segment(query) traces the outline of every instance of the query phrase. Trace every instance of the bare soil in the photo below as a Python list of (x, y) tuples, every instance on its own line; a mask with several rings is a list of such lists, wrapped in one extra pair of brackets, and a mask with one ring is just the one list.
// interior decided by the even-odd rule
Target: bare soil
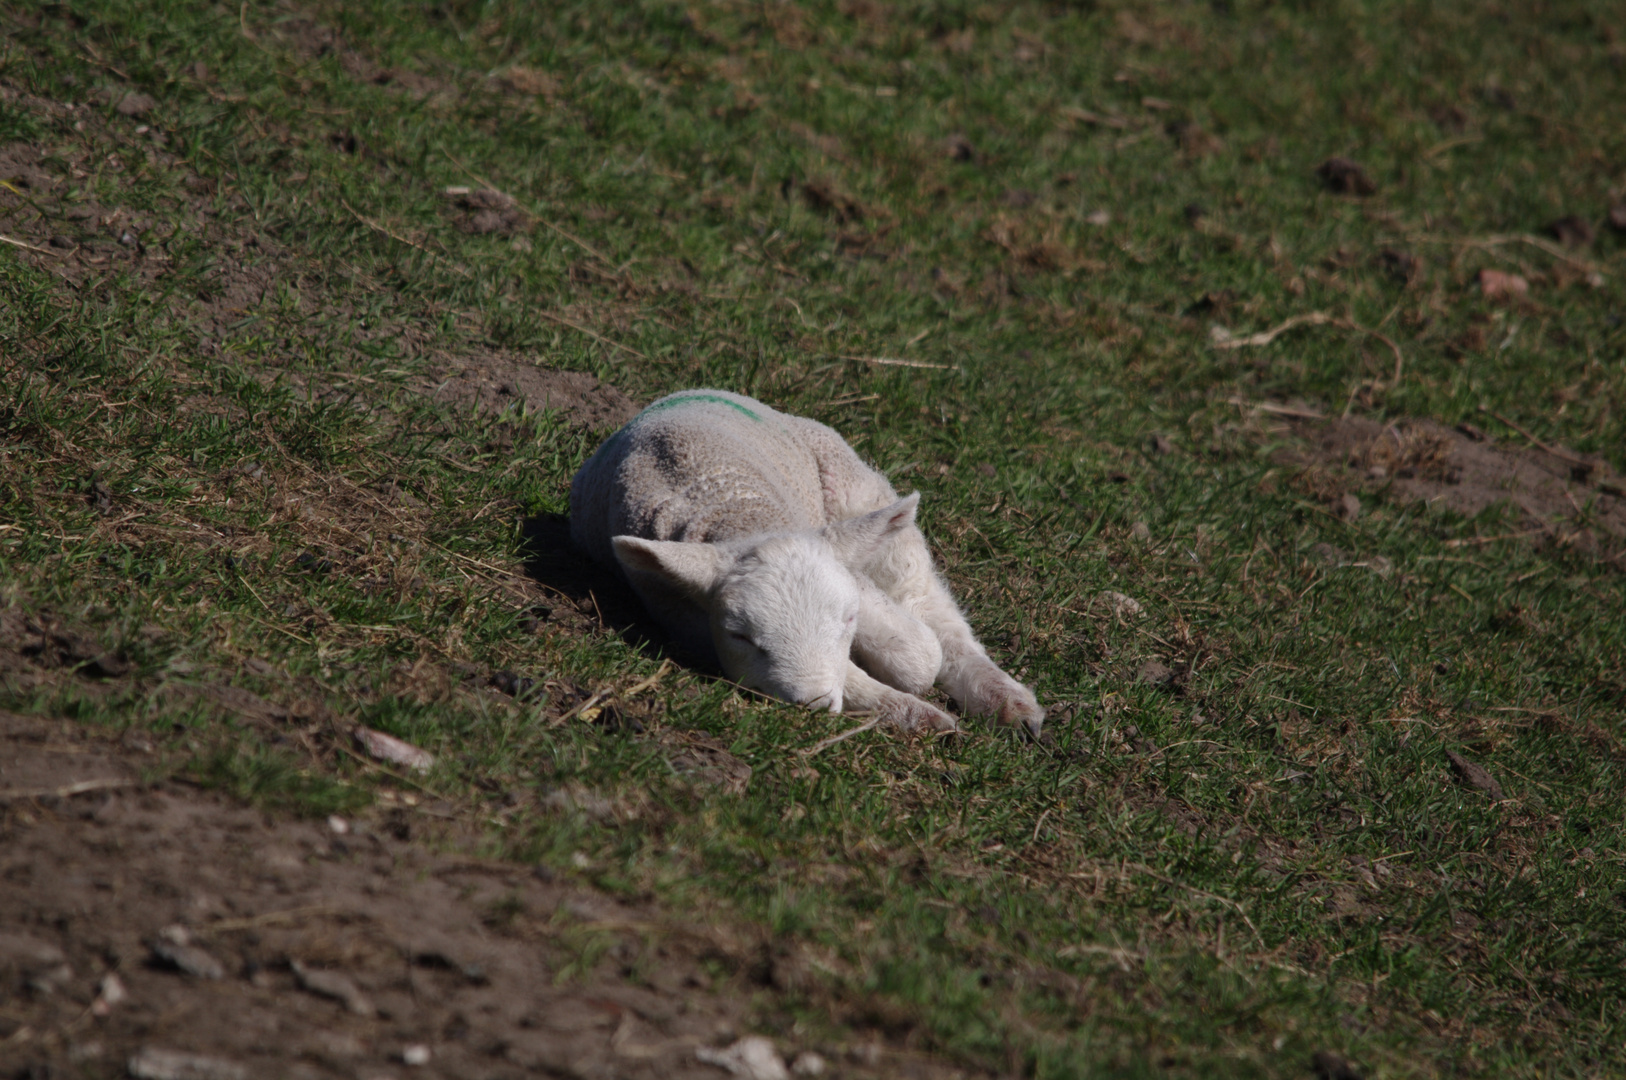
[(1475, 426), (1448, 427), (1433, 420), (1402, 420), (1386, 423), (1358, 416), (1325, 422), (1299, 421), (1295, 429), (1306, 443), (1285, 455), (1286, 461), (1303, 467), (1298, 486), (1347, 515), (1342, 496), (1356, 491), (1383, 496), (1405, 504), (1423, 503), (1473, 518), (1504, 502), (1516, 511), (1517, 525), (1496, 533), (1563, 546), (1618, 559), (1626, 545), (1626, 481), (1605, 461), (1556, 446), (1521, 445), (1495, 439)]
[(474, 403), (494, 413), (522, 404), (531, 412), (552, 411), (565, 413), (570, 422), (594, 429), (618, 428), (638, 413), (638, 405), (621, 391), (585, 373), (542, 369), (511, 353), (475, 349), (450, 357), (438, 365), (431, 385), (423, 386), (436, 400), (459, 403)]
[[(434, 853), (394, 837), (388, 813), (345, 825), (281, 820), (172, 783), (142, 784), (142, 755), (71, 722), (0, 715), (0, 1001), (0, 1060), (14, 1073), (115, 1076), (143, 1049), (180, 1051), (247, 1068), (250, 1076), (387, 1076), (399, 1069), (409, 1046), (425, 1046), (436, 1076), (718, 1076), (694, 1058), (693, 1048), (734, 1037), (748, 1009), (748, 994), (718, 991), (706, 961), (749, 952), (749, 943), (720, 941), (716, 930), (686, 930), (646, 905), (627, 905), (585, 888), (546, 881), (524, 868)], [(570, 978), (571, 944), (591, 951), (596, 937), (605, 959)]]

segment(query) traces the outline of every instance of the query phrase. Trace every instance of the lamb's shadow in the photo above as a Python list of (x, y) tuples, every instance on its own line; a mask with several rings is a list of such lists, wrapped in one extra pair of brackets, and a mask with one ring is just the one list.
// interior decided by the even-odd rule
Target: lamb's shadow
[(707, 674), (719, 674), (712, 662), (678, 645), (648, 613), (637, 596), (619, 576), (590, 559), (571, 543), (568, 516), (559, 514), (543, 514), (525, 519), (522, 524), (526, 573), (534, 580), (571, 601), (586, 617), (617, 633), (622, 639), (645, 656), (657, 659), (667, 656)]

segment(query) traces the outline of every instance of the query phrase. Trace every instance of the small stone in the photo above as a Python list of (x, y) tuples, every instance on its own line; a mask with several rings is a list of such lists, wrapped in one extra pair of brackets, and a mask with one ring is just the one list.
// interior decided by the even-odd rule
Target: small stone
[(1136, 540), (1142, 543), (1149, 543), (1151, 540), (1151, 532), (1148, 524), (1144, 521), (1137, 521), (1132, 523), (1130, 530), (1131, 536)]
[(248, 1080), (248, 1071), (241, 1065), (220, 1059), (182, 1052), (146, 1047), (138, 1051), (127, 1060), (127, 1072), (137, 1080)]
[(1363, 509), (1361, 501), (1358, 496), (1352, 493), (1345, 493), (1337, 503), (1336, 509), (1339, 516), (1348, 522), (1355, 522), (1360, 516)]
[(97, 997), (90, 1007), (93, 1015), (105, 1017), (111, 1012), (112, 1007), (128, 999), (128, 992), (117, 973), (109, 973), (103, 977), (99, 985)]
[(1525, 297), (1529, 291), (1529, 282), (1522, 276), (1491, 269), (1480, 270), (1477, 280), (1483, 295), (1487, 300), (1516, 299)]
[(853, 1046), (848, 1051), (850, 1057), (859, 1064), (872, 1068), (878, 1065), (881, 1059), (881, 1048), (877, 1043), (870, 1042)]
[(115, 109), (119, 114), (130, 117), (136, 117), (143, 116), (157, 106), (157, 100), (146, 93), (134, 92), (124, 95), (116, 104)]
[(1096, 227), (1104, 227), (1111, 224), (1112, 220), (1112, 215), (1109, 210), (1102, 209), (1098, 209), (1091, 212), (1085, 216), (1085, 222)]
[(793, 1075), (800, 1077), (816, 1077), (823, 1076), (827, 1071), (827, 1063), (821, 1055), (811, 1051), (803, 1051), (793, 1061), (790, 1068)]
[(1132, 598), (1120, 592), (1107, 590), (1101, 593), (1100, 598), (1115, 615), (1126, 618), (1138, 617), (1143, 611), (1142, 605)]
[(431, 1052), (429, 1046), (422, 1044), (413, 1044), (405, 1047), (401, 1053), (401, 1061), (408, 1066), (420, 1066), (427, 1065), (431, 1058)]
[(150, 945), (153, 958), (162, 965), (195, 977), (211, 980), (222, 980), (226, 974), (224, 966), (208, 952), (196, 946), (179, 944), (159, 938)]
[(350, 831), (350, 825), (345, 819), (337, 815), (330, 815), (327, 820), (328, 827), (334, 834), (342, 836), (347, 835)]
[(703, 1046), (695, 1049), (696, 1060), (716, 1066), (746, 1080), (790, 1080), (791, 1075), (770, 1039), (760, 1036), (748, 1036), (721, 1050)]
[(290, 966), (302, 988), (312, 993), (341, 1001), (352, 1014), (364, 1017), (373, 1017), (377, 1012), (370, 1001), (349, 978), (337, 972), (308, 968), (297, 960), (291, 960)]
[(357, 743), (373, 757), (394, 764), (403, 766), (417, 772), (427, 772), (433, 768), (436, 760), (433, 754), (397, 738), (364, 726), (358, 726), (353, 733)]

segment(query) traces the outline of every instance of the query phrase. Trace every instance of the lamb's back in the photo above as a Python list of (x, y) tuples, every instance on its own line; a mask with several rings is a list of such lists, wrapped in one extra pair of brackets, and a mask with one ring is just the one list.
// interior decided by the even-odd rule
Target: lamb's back
[(805, 426), (813, 422), (779, 413), (753, 399), (717, 390), (690, 390), (657, 400), (604, 443), (574, 476), (571, 492), (572, 540), (601, 563), (615, 565), (609, 538), (623, 534), (658, 540), (705, 542), (822, 526), (829, 521), (819, 461)]

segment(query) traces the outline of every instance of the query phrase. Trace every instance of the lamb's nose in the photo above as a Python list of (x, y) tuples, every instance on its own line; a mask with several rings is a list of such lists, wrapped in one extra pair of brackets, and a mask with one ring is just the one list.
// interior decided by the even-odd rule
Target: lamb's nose
[(804, 702), (806, 707), (816, 710), (828, 709), (828, 711), (840, 713), (842, 704), (842, 696), (840, 690), (834, 690), (818, 696)]

